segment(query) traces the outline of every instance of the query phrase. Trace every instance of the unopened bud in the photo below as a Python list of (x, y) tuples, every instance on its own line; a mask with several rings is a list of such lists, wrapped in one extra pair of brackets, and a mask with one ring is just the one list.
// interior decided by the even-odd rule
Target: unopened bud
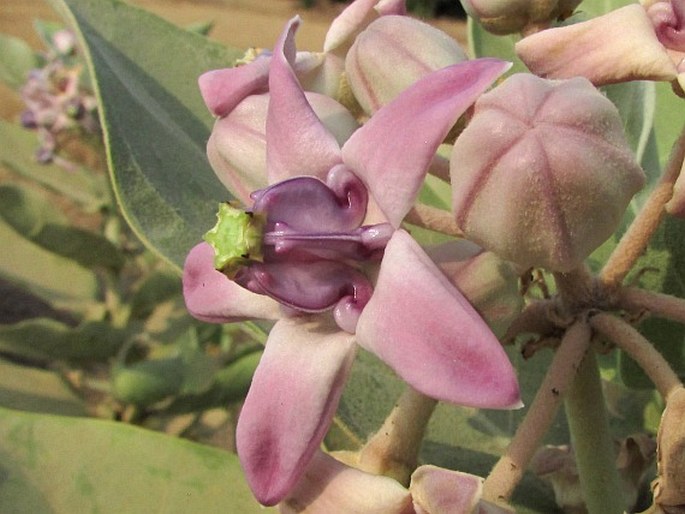
[(467, 14), (476, 20), (488, 31), (494, 34), (503, 35), (524, 32), (530, 27), (545, 26), (558, 19), (563, 19), (571, 15), (576, 7), (580, 4), (580, 0), (544, 0), (532, 2), (528, 0), (460, 0)]
[(403, 16), (392, 15), (380, 17), (359, 34), (347, 55), (345, 65), (347, 80), (357, 100), (366, 112), (370, 114), (389, 102), (409, 86), (432, 71), (466, 60), (466, 55), (457, 42), (443, 32), (427, 24), (415, 19)]
[(550, 81), (527, 74), (517, 74), (477, 100), (472, 120), (456, 141), (451, 158), (451, 170), (454, 211), (457, 223), (467, 238), (506, 259), (526, 267), (543, 267), (553, 271), (567, 272), (575, 268), (616, 230), (632, 196), (643, 186), (645, 177), (626, 141), (620, 116), (614, 105), (584, 78), (561, 81)]

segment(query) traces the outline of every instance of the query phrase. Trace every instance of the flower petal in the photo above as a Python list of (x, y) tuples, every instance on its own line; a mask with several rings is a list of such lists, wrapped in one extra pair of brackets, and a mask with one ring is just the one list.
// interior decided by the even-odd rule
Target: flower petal
[(446, 278), (408, 233), (398, 229), (387, 245), (374, 293), (359, 319), (356, 333), (359, 344), (377, 355), (415, 389), (433, 398), (463, 405), (485, 408), (514, 408), (520, 406), (519, 389), (514, 371), (503, 348), (482, 319), (464, 297)]
[(325, 514), (339, 512), (347, 514), (414, 514), (410, 493), (396, 481), (388, 477), (370, 474), (347, 466), (321, 451), (317, 451), (304, 474), (295, 488), (284, 502), (279, 505), (280, 513), (285, 514)]
[(632, 4), (584, 22), (540, 31), (521, 40), (515, 45), (516, 53), (534, 74), (547, 78), (570, 78), (583, 75), (596, 85), (635, 80), (673, 80), (676, 76), (676, 68), (662, 44), (658, 40), (651, 22), (644, 9), (639, 4)]
[(354, 133), (342, 148), (343, 161), (364, 180), (381, 209), (391, 223), (396, 227), (412, 206), (438, 147), (457, 120), (474, 101), (503, 73), (510, 67), (510, 63), (494, 59), (477, 59), (456, 64), (431, 73), (403, 92), (391, 102), (375, 113), (367, 123)]
[(277, 302), (265, 296), (253, 293), (233, 282), (224, 275), (213, 268), (214, 251), (208, 243), (200, 243), (191, 250), (186, 259), (183, 272), (183, 291), (187, 309), (193, 316), (200, 320), (214, 323), (224, 323), (256, 318), (261, 319), (277, 319), (281, 317), (280, 307)]
[(216, 116), (226, 116), (241, 101), (249, 95), (267, 92), (270, 57), (262, 56), (245, 65), (230, 68), (214, 70), (204, 73), (199, 77), (198, 82), (201, 94), (209, 110)]
[(461, 472), (449, 470), (430, 465), (421, 466), (412, 474), (410, 488), (416, 509), (418, 514), (470, 514), (481, 498), (483, 479), (477, 476)]
[(312, 175), (324, 178), (329, 170), (336, 164), (341, 162), (340, 148), (335, 138), (323, 125), (308, 102), (291, 66), (295, 58), (294, 34), (301, 20), (295, 16), (287, 25), (274, 50), (269, 73), (269, 88), (271, 95), (266, 123), (267, 143), (267, 166), (270, 184), (298, 175)]
[(258, 501), (265, 505), (274, 505), (283, 499), (293, 488), (304, 472), (312, 456), (322, 441), (337, 407), (342, 390), (356, 351), (353, 337), (340, 331), (328, 319), (318, 316), (283, 319), (276, 324), (270, 334), (264, 354), (256, 371), (238, 422), (236, 438), (238, 451), (247, 479)]
[(346, 43), (351, 44), (355, 36), (369, 24), (378, 14), (373, 10), (379, 0), (356, 0), (344, 9), (332, 22), (326, 35), (323, 48), (326, 53), (334, 50)]

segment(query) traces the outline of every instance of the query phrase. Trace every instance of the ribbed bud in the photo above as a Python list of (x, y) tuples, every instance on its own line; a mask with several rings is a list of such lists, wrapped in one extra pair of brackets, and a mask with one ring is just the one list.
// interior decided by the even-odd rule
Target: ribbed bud
[(409, 86), (432, 71), (466, 60), (466, 55), (457, 42), (443, 32), (421, 21), (404, 16), (393, 15), (380, 17), (358, 35), (347, 55), (345, 65), (347, 80), (357, 100), (366, 112), (370, 114), (389, 102)]
[(572, 270), (615, 231), (632, 196), (643, 186), (645, 177), (626, 141), (620, 116), (614, 105), (584, 78), (561, 81), (544, 80), (529, 74), (517, 74), (477, 100), (473, 118), (455, 143), (451, 159), (451, 171), (454, 211), (457, 223), (468, 239), (506, 259), (526, 267), (534, 266), (562, 272)]
[(523, 32), (529, 27), (546, 26), (558, 19), (562, 19), (571, 15), (576, 7), (580, 4), (580, 0), (541, 0), (537, 1), (523, 0), (460, 0), (467, 14), (476, 20), (488, 31), (494, 34), (502, 35)]

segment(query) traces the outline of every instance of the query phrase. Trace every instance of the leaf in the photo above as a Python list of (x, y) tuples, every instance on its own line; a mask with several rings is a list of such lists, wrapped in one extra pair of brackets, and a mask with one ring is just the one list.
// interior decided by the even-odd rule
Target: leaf
[(25, 188), (4, 185), (0, 187), (0, 216), (22, 235), (44, 249), (72, 260), (85, 267), (102, 266), (117, 269), (124, 265), (124, 259), (118, 248), (101, 235), (67, 225), (64, 215), (50, 204), (44, 196)]
[(112, 383), (112, 392), (114, 397), (124, 402), (142, 406), (150, 405), (178, 392), (182, 384), (184, 368), (182, 359), (178, 357), (173, 358), (144, 360), (128, 366), (115, 368), (113, 372)]
[(26, 42), (21, 39), (0, 33), (0, 80), (11, 88), (18, 90), (25, 82), (30, 70), (37, 67), (38, 63), (37, 59), (32, 49)]
[(106, 185), (102, 177), (84, 167), (74, 171), (68, 171), (56, 164), (41, 164), (36, 161), (34, 155), (39, 143), (35, 133), (0, 119), (0, 139), (4, 142), (0, 147), (0, 163), (12, 171), (24, 177), (35, 181), (40, 184), (77, 202), (89, 210), (96, 210), (107, 201)]
[(0, 241), (2, 241), (2, 250), (0, 254), (0, 277), (20, 285), (32, 293), (49, 301), (58, 308), (66, 308), (82, 310), (95, 298), (98, 290), (97, 280), (93, 272), (77, 265), (72, 261), (47, 251), (24, 238), (13, 229), (0, 217)]
[(12, 512), (24, 512), (34, 514), (70, 514), (78, 512), (95, 512), (99, 514), (144, 513), (184, 514), (188, 513), (221, 514), (231, 513), (256, 514), (277, 511), (259, 506), (253, 499), (243, 477), (236, 456), (223, 451), (128, 425), (98, 420), (39, 415), (0, 408), (0, 505), (11, 506)]
[(87, 412), (83, 403), (67, 386), (64, 382), (55, 372), (13, 364), (0, 358), (0, 405), (4, 407), (26, 411), (74, 416), (86, 416)]
[(79, 33), (101, 107), (100, 114), (107, 147), (111, 177), (117, 199), (126, 219), (140, 239), (149, 247), (180, 269), (188, 251), (213, 224), (216, 201), (229, 200), (229, 195), (211, 170), (205, 155), (205, 146), (212, 120), (201, 99), (196, 82), (202, 72), (231, 65), (242, 52), (227, 49), (196, 34), (174, 26), (151, 14), (116, 0), (50, 0)]
[[(631, 274), (627, 277), (626, 284), (639, 279), (638, 283), (642, 288), (685, 298), (685, 221), (670, 216), (666, 216), (653, 237), (646, 252), (636, 263)], [(685, 374), (685, 325), (656, 318), (648, 318), (639, 325), (640, 332), (653, 343), (680, 376)], [(633, 360), (621, 353), (620, 360), (620, 377), (627, 386), (638, 388), (650, 388), (654, 386)]]
[(68, 360), (105, 360), (115, 355), (124, 342), (129, 333), (125, 330), (114, 328), (104, 322), (86, 322), (76, 327), (70, 327), (52, 319), (36, 318), (9, 325), (0, 325), (0, 351), (19, 357), (27, 359), (49, 360), (53, 359)]

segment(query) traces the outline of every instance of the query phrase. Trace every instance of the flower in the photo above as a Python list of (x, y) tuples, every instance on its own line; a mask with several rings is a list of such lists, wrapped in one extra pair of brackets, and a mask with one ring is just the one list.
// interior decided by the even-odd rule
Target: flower
[(424, 465), (417, 468), (412, 475), (410, 484), (407, 489), (391, 478), (367, 473), (345, 465), (329, 455), (319, 451), (314, 456), (308, 468), (294, 489), (279, 507), (281, 514), (327, 514), (331, 512), (343, 512), (353, 514), (471, 514), (477, 507), (481, 513), (504, 514), (512, 511), (481, 499), (483, 479), (472, 474), (449, 470), (430, 465)]
[(643, 186), (645, 177), (626, 141), (620, 116), (614, 105), (583, 77), (560, 81), (545, 80), (530, 74), (517, 74), (510, 77), (499, 86), (478, 99), (471, 121), (455, 142), (451, 159), (453, 206), (457, 223), (468, 239), (506, 259), (525, 267), (543, 267), (551, 271), (568, 272), (580, 265), (585, 258), (615, 231), (632, 196)]
[(682, 0), (667, 1), (659, 0), (645, 5), (631, 4), (590, 20), (566, 26), (543, 30), (521, 40), (515, 45), (516, 53), (532, 72), (545, 78), (570, 78), (576, 76), (586, 77), (596, 86), (634, 80), (670, 81), (677, 79), (682, 87), (685, 80), (685, 38), (678, 6), (682, 9)]
[(445, 33), (423, 22), (406, 16), (389, 15), (378, 18), (357, 36), (345, 59), (345, 68), (347, 80), (355, 98), (369, 115), (396, 97), (399, 93), (430, 72), (467, 59), (466, 55), (457, 42)]
[[(509, 66), (495, 59), (476, 60), (446, 68), (424, 78), (374, 115), (370, 121), (352, 134), (342, 148), (312, 110), (292, 68), (296, 55), (294, 37), (300, 18), (291, 19), (275, 48), (268, 69), (270, 97), (266, 123), (267, 168), (270, 187), (255, 194), (254, 216), (266, 216), (266, 230), (277, 229), (278, 221), (297, 222), (306, 236), (319, 237), (338, 216), (351, 216), (343, 230), (354, 231), (366, 213), (367, 223), (388, 223), (395, 229), (387, 242), (373, 290), (365, 305), (355, 305), (339, 327), (329, 315), (287, 301), (294, 293), (292, 286), (264, 295), (241, 286), (214, 269), (214, 251), (204, 242), (192, 249), (184, 265), (184, 294), (189, 311), (201, 320), (224, 322), (250, 318), (278, 319), (271, 332), (238, 421), (237, 447), (248, 481), (259, 502), (270, 505), (280, 502), (298, 481), (325, 434), (338, 402), (356, 350), (355, 342), (378, 355), (418, 390), (436, 398), (469, 405), (507, 408), (520, 405), (518, 386), (506, 354), (481, 318), (407, 233), (397, 227), (413, 203), (427, 168), (439, 144), (464, 110)], [(296, 245), (296, 257), (265, 255), (264, 264), (287, 264), (285, 273), (272, 275), (275, 280), (290, 280), (293, 267), (308, 280), (319, 265), (336, 266), (341, 260), (336, 246), (318, 252)], [(268, 199), (274, 194), (290, 190), (293, 184), (316, 190), (309, 199), (320, 200), (327, 196), (344, 200), (342, 212), (333, 213), (330, 220), (317, 224), (318, 206), (310, 220), (306, 204)], [(355, 194), (368, 190), (372, 195), (369, 205), (377, 205), (381, 214), (367, 211)], [(352, 189), (337, 189), (336, 175), (352, 181)], [(247, 233), (238, 237), (249, 247), (252, 237)], [(325, 282), (315, 278), (314, 283), (325, 286)]]

